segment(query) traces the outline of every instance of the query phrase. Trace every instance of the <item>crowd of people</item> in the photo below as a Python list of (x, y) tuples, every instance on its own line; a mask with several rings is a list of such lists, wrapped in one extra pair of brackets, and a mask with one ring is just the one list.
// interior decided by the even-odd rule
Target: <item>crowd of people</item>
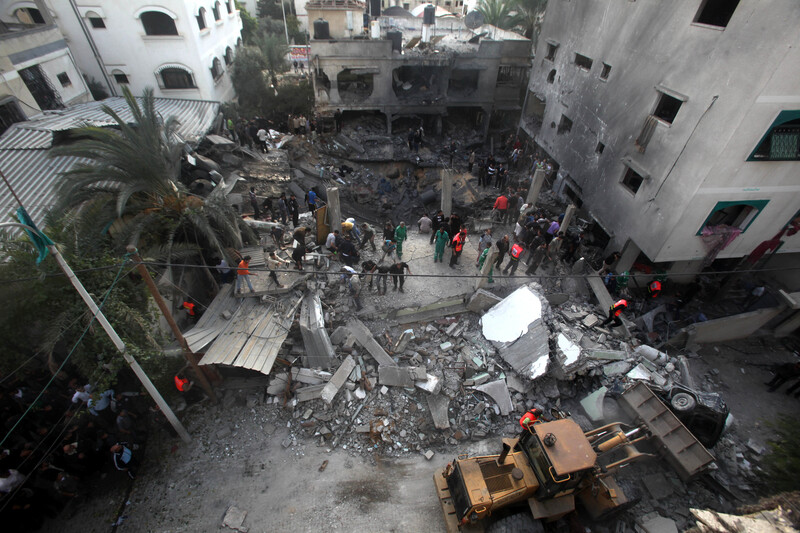
[(50, 375), (46, 371), (26, 372), (5, 376), (0, 391), (0, 409), (3, 415), (3, 442), (0, 448), (0, 519), (7, 531), (29, 531), (40, 527), (46, 517), (55, 517), (73, 501), (82, 498), (101, 472), (116, 472), (119, 481), (135, 478), (140, 454), (147, 435), (145, 420), (149, 403), (138, 391), (94, 390), (93, 386), (73, 379), (65, 385), (63, 380), (56, 380), (48, 386)]

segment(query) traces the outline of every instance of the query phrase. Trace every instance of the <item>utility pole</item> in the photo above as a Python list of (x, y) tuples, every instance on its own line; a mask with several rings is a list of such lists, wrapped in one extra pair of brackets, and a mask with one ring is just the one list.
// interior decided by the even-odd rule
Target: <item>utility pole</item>
[[(186, 444), (192, 441), (191, 436), (177, 418), (173, 412), (134, 357), (127, 352), (125, 344), (116, 332), (57, 249), (45, 235), (48, 250), (55, 258), (59, 266), (91, 311), (96, 320), (100, 323), (104, 330), (130, 367), (177, 433)], [(19, 227), (40, 237), (45, 236), (35, 226), (16, 223), (2, 223), (0, 227)], [(9, 183), (4, 174), (0, 171), (0, 177), (4, 181), (24, 213), (24, 207)], [(24, 217), (28, 217), (27, 212)], [(38, 243), (34, 243), (38, 247)]]
[(286, 17), (284, 0), (280, 0), (282, 9), (283, 18), (284, 24), (285, 34), (287, 45), (288, 46), (290, 46), (289, 36), (288, 35), (288, 27)]
[(128, 245), (127, 250), (130, 255), (132, 260), (137, 266), (137, 270), (144, 280), (150, 292), (168, 323), (173, 333), (183, 350), (184, 356), (194, 370), (200, 384), (208, 396), (216, 403), (218, 402), (217, 398), (206, 376), (199, 367), (197, 363), (196, 356), (189, 347), (187, 342), (183, 336), (174, 319), (165, 301), (161, 295), (154, 281), (144, 265), (136, 247), (132, 245)]

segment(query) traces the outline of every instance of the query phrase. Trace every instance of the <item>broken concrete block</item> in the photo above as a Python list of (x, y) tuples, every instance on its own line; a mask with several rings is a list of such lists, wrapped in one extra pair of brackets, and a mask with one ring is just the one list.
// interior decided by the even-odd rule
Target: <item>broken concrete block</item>
[(304, 366), (311, 368), (318, 367), (329, 369), (333, 364), (335, 353), (332, 343), (325, 328), (325, 323), (319, 293), (308, 292), (303, 298), (302, 303), (299, 324), (302, 337), (306, 349), (303, 355)]
[(364, 347), (376, 361), (380, 365), (396, 366), (395, 362), (378, 343), (374, 338), (372, 334), (366, 326), (358, 318), (349, 318), (347, 325), (360, 345)]
[(331, 343), (334, 345), (339, 345), (345, 342), (348, 336), (351, 334), (349, 329), (345, 326), (339, 326), (330, 336)]
[(329, 372), (316, 369), (292, 367), (292, 380), (298, 382), (313, 385), (324, 383), (330, 380), (332, 374)]
[(226, 310), (222, 312), (221, 315), (225, 320), (230, 320), (231, 316), (232, 318), (232, 313), (228, 310)]
[(592, 327), (599, 322), (599, 318), (596, 315), (592, 314), (588, 314), (583, 320), (583, 324), (587, 327)]
[(288, 379), (288, 374), (285, 372), (273, 375), (269, 385), (267, 389), (267, 393), (271, 395), (281, 395), (285, 392)]
[(582, 351), (580, 346), (571, 341), (567, 336), (560, 332), (557, 338), (557, 343), (560, 353), (558, 359), (564, 369), (569, 369), (578, 363)]
[(627, 378), (638, 380), (649, 381), (660, 386), (666, 385), (666, 379), (658, 374), (647, 369), (647, 367), (641, 363), (626, 374)]
[(570, 298), (569, 294), (563, 293), (552, 293), (546, 295), (546, 299), (551, 306), (556, 307), (565, 303), (570, 300), (568, 299)]
[(384, 386), (382, 386), (380, 390), (381, 395), (383, 395), (387, 394), (389, 390), (388, 387)]
[(604, 409), (603, 407), (605, 396), (609, 390), (604, 386), (590, 394), (580, 401), (580, 403), (590, 420), (594, 422), (601, 422), (604, 418)]
[(446, 352), (452, 349), (453, 348), (453, 344), (452, 343), (448, 341), (440, 344), (440, 349), (444, 352)]
[(531, 386), (525, 383), (513, 374), (508, 374), (505, 379), (509, 388), (522, 393), (526, 393), (530, 390)]
[(436, 453), (431, 450), (426, 450), (423, 455), (429, 462), (434, 456), (435, 454)]
[(631, 366), (627, 361), (617, 361), (612, 363), (606, 364), (603, 368), (603, 372), (605, 376), (612, 376), (626, 373), (630, 370)]
[(295, 391), (295, 397), (298, 402), (302, 402), (314, 400), (320, 398), (322, 391), (326, 385), (324, 384), (319, 384), (317, 385), (311, 385), (306, 387), (300, 388)]
[[(487, 382), (492, 377), (486, 372), (482, 373), (476, 374), (469, 380), (465, 381), (465, 386), (476, 386), (481, 385)], [(466, 382), (468, 381), (471, 383)]]
[(427, 396), (427, 402), (434, 422), (434, 426), (438, 429), (448, 429), (450, 426), (448, 412), (448, 407), (450, 399), (447, 396), (436, 394)]
[(470, 298), (467, 304), (467, 309), (474, 313), (479, 314), (492, 307), (502, 301), (501, 298), (483, 289), (478, 289)]
[(627, 354), (622, 351), (600, 350), (593, 350), (588, 352), (586, 356), (592, 359), (603, 360), (615, 360), (619, 361), (627, 359)]
[(427, 376), (426, 367), (422, 366), (409, 366), (408, 369), (410, 374), (415, 381), (422, 380), (426, 380)]
[(415, 381), (415, 386), (420, 389), (432, 394), (437, 394), (441, 391), (442, 385), (438, 377), (430, 374), (426, 374), (426, 380)]
[(404, 351), (409, 341), (415, 339), (414, 330), (412, 329), (407, 329), (402, 332), (395, 345), (394, 348), (395, 353), (398, 353)]
[(224, 516), (222, 524), (223, 527), (227, 527), (234, 530), (241, 531), (247, 530), (242, 526), (247, 515), (247, 512), (240, 509), (233, 505), (227, 509), (227, 510)]
[(643, 517), (637, 520), (638, 525), (644, 533), (678, 533), (678, 529), (676, 523), (670, 519), (657, 514), (652, 518)]
[(356, 366), (355, 361), (351, 355), (348, 355), (334, 374), (329, 382), (323, 388), (320, 396), (326, 403), (330, 404), (338, 391), (345, 382), (350, 374)]
[(500, 380), (484, 384), (475, 387), (475, 390), (483, 392), (492, 398), (499, 408), (502, 415), (505, 416), (509, 414), (513, 409), (513, 404), (505, 380)]
[(413, 388), (415, 380), (412, 377), (408, 367), (403, 367), (382, 365), (378, 367), (379, 375), (379, 381), (382, 385), (406, 387)]

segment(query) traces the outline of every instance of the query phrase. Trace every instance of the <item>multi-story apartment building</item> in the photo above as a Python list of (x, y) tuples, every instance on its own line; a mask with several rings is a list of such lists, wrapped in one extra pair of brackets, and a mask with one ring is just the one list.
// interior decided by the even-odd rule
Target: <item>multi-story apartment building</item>
[(800, 76), (800, 3), (793, 0), (687, 0), (679, 2), (614, 0), (571, 2), (549, 1), (535, 56), (522, 127), (559, 166), (555, 190), (581, 204), (610, 237), (609, 249), (623, 250), (619, 268), (628, 269), (635, 261), (650, 262), (673, 273), (695, 273), (716, 260), (749, 257), (754, 264), (760, 256), (777, 252), (770, 266), (797, 260), (800, 249)]
[(156, 96), (162, 97), (224, 101), (234, 98), (234, 91), (228, 71), (241, 40), (242, 23), (234, 0), (161, 0), (157, 2), (138, 0), (45, 0), (54, 14), (56, 22), (69, 43), (81, 71), (107, 86), (111, 94), (121, 94), (121, 86), (128, 86), (134, 94), (141, 94), (146, 87), (154, 88)]
[(0, 135), (12, 124), (21, 121), (44, 110), (59, 109), (69, 105), (93, 100), (84, 80), (78, 70), (69, 48), (42, 0), (19, 2), (1, 0), (0, 5)]

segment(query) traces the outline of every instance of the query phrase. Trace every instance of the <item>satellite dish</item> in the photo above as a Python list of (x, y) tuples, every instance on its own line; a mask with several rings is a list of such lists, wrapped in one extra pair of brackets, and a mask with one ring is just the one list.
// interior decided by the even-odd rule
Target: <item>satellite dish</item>
[(478, 28), (484, 24), (484, 17), (482, 13), (478, 11), (470, 11), (466, 16), (464, 20), (466, 27), (472, 30)]

